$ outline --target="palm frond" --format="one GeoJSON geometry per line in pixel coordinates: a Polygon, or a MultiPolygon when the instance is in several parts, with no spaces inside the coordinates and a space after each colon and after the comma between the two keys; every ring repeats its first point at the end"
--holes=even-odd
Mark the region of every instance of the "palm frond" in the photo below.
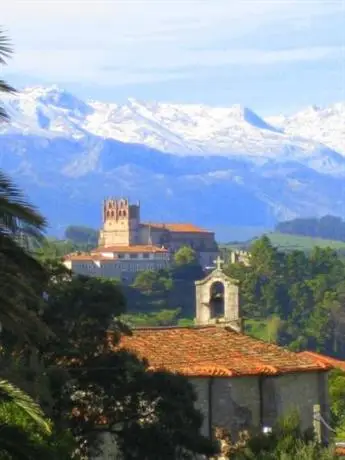
{"type": "Polygon", "coordinates": [[[6,82],[4,80],[0,79],[0,92],[11,93],[15,93],[17,92],[16,89],[11,86],[6,82]]]}
{"type": "Polygon", "coordinates": [[[7,60],[11,56],[13,51],[12,47],[11,42],[3,30],[0,30],[0,64],[6,64],[6,58],[7,60]]]}
{"type": "Polygon", "coordinates": [[[2,171],[0,171],[0,231],[7,232],[14,234],[20,231],[24,231],[29,229],[34,233],[38,234],[43,231],[46,225],[46,220],[38,211],[35,207],[28,203],[22,193],[2,171]]]}
{"type": "MultiPolygon", "coordinates": [[[[12,53],[12,48],[11,43],[4,31],[0,29],[0,65],[6,65],[7,59],[11,57],[12,53]]],[[[0,80],[0,93],[14,93],[15,89],[8,84],[3,80],[0,80]]],[[[0,107],[0,122],[4,122],[8,121],[8,115],[3,107],[0,107]]]]}
{"type": "Polygon", "coordinates": [[[13,385],[9,382],[5,380],[0,380],[0,401],[6,402],[10,402],[14,404],[19,408],[25,412],[41,429],[41,430],[47,434],[51,434],[51,428],[50,423],[46,420],[43,412],[39,405],[28,395],[17,387],[13,385]]]}
{"type": "Polygon", "coordinates": [[[29,433],[24,430],[19,426],[2,423],[0,426],[0,458],[7,458],[19,460],[44,460],[50,455],[45,446],[32,440],[29,433]]]}

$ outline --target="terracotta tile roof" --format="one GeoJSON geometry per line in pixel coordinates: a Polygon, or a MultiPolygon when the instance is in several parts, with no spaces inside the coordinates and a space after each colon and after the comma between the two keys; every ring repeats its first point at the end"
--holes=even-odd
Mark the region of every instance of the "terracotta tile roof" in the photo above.
{"type": "Polygon", "coordinates": [[[118,347],[127,349],[148,360],[149,365],[153,370],[162,369],[190,376],[224,376],[233,377],[247,375],[275,375],[283,373],[327,370],[331,367],[324,363],[298,353],[253,338],[224,327],[214,326],[205,326],[201,327],[184,327],[140,328],[134,329],[132,335],[123,337],[118,347]]]}
{"type": "Polygon", "coordinates": [[[98,253],[102,252],[105,253],[109,252],[124,253],[166,253],[169,251],[162,247],[151,245],[135,245],[131,246],[118,246],[100,247],[93,249],[90,253],[98,253]]]}
{"type": "Polygon", "coordinates": [[[300,352],[300,355],[308,357],[311,359],[315,360],[315,362],[318,362],[326,364],[332,367],[332,368],[336,368],[345,371],[345,361],[344,361],[324,355],[315,352],[307,351],[302,351],[304,352],[300,352]]]}
{"type": "Polygon", "coordinates": [[[143,223],[140,225],[145,226],[149,226],[153,229],[165,229],[170,231],[171,232],[177,232],[198,233],[205,233],[210,234],[214,232],[211,232],[189,223],[143,223]]]}
{"type": "Polygon", "coordinates": [[[341,446],[336,446],[335,449],[335,455],[339,457],[345,457],[345,447],[341,446]]]}

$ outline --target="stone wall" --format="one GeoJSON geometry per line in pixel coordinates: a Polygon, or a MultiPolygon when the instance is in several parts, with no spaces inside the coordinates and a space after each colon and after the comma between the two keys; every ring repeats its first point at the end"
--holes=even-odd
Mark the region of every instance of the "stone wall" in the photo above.
{"type": "Polygon", "coordinates": [[[202,413],[204,418],[201,432],[205,436],[210,436],[210,432],[209,403],[209,392],[210,378],[190,378],[189,380],[193,385],[197,395],[198,399],[197,398],[196,408],[202,413]]]}
{"type": "MultiPolygon", "coordinates": [[[[327,376],[325,372],[304,372],[306,373],[287,374],[279,376],[259,377],[215,378],[211,379],[203,378],[195,378],[191,379],[198,396],[197,408],[201,410],[204,416],[203,434],[209,435],[211,426],[219,426],[230,430],[233,435],[245,429],[259,430],[264,426],[272,427],[278,419],[290,413],[294,410],[299,411],[302,429],[312,429],[314,424],[313,415],[313,406],[320,403],[322,416],[329,421],[329,414],[327,376]],[[262,400],[260,403],[260,391],[262,395],[262,400]],[[211,394],[211,401],[208,400],[211,394]]],[[[326,439],[326,433],[323,429],[323,439],[326,439]]]]}
{"type": "Polygon", "coordinates": [[[273,377],[267,377],[263,379],[263,424],[267,426],[272,426],[277,419],[295,410],[300,413],[301,426],[303,430],[313,429],[313,409],[314,405],[320,404],[322,416],[327,420],[329,415],[327,380],[327,374],[323,372],[304,372],[273,377]]]}
{"type": "Polygon", "coordinates": [[[214,379],[212,387],[212,426],[220,426],[229,429],[234,437],[240,431],[247,429],[258,429],[260,425],[260,403],[259,378],[255,376],[253,377],[229,378],[220,378],[214,379]]]}
{"type": "MultiPolygon", "coordinates": [[[[297,409],[300,415],[303,429],[313,428],[313,408],[314,404],[320,404],[323,417],[328,421],[327,374],[323,372],[288,374],[280,376],[265,377],[209,378],[191,378],[190,381],[194,387],[198,398],[196,406],[204,416],[204,420],[201,433],[206,436],[210,436],[210,429],[217,427],[227,428],[235,438],[238,432],[247,429],[256,431],[265,426],[272,427],[278,419],[293,410],[297,409]],[[263,396],[261,406],[260,397],[260,390],[263,396]]],[[[109,435],[103,435],[104,444],[101,455],[94,457],[94,460],[116,458],[116,444],[113,437],[109,435]]],[[[327,438],[326,433],[322,429],[323,439],[327,438]]]]}
{"type": "Polygon", "coordinates": [[[198,400],[196,406],[202,413],[204,417],[204,423],[202,429],[202,433],[208,437],[210,434],[210,427],[223,427],[229,429],[234,436],[238,431],[255,427],[258,428],[260,424],[260,404],[259,381],[258,377],[243,377],[241,378],[191,378],[190,380],[194,387],[198,396],[198,400]],[[208,399],[211,395],[211,401],[208,399]]]}

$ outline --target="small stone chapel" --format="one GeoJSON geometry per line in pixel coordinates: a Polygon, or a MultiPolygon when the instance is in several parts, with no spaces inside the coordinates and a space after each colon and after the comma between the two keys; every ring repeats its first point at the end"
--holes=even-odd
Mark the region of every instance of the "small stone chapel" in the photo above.
{"type": "MultiPolygon", "coordinates": [[[[295,410],[299,411],[302,429],[315,429],[315,407],[324,420],[329,420],[327,371],[332,367],[317,357],[307,353],[295,353],[271,343],[267,343],[244,334],[240,309],[240,300],[238,283],[223,272],[221,266],[222,262],[218,257],[215,269],[203,279],[195,282],[196,296],[196,310],[195,325],[187,327],[147,327],[134,329],[132,335],[121,338],[120,346],[134,352],[141,357],[147,359],[152,369],[169,371],[187,376],[194,386],[198,396],[198,407],[204,415],[203,434],[211,437],[216,427],[230,430],[233,436],[243,430],[262,430],[271,428],[279,418],[295,410]]],[[[317,429],[323,440],[327,440],[328,434],[324,427],[319,425],[317,429]]]]}

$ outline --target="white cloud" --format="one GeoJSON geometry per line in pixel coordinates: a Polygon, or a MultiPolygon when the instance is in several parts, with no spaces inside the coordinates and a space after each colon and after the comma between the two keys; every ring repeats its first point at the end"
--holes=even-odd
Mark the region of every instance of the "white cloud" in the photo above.
{"type": "Polygon", "coordinates": [[[340,49],[321,47],[310,49],[303,48],[279,51],[255,50],[255,39],[252,48],[242,49],[241,40],[255,33],[256,29],[279,23],[284,27],[308,24],[311,17],[340,12],[344,1],[324,2],[281,1],[241,0],[123,0],[73,0],[2,0],[2,20],[15,45],[15,54],[9,68],[11,72],[20,73],[55,81],[67,82],[82,81],[86,83],[115,84],[142,83],[183,77],[192,73],[192,68],[207,67],[231,65],[265,65],[279,62],[316,60],[339,55],[340,49]],[[223,50],[212,49],[215,43],[224,43],[223,50]]]}

